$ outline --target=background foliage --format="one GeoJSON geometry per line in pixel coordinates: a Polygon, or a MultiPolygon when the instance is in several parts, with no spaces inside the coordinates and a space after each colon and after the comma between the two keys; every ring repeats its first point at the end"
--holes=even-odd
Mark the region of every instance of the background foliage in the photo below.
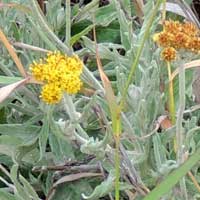
{"type": "MultiPolygon", "coordinates": [[[[114,155],[115,146],[111,126],[111,118],[108,106],[103,94],[99,72],[97,68],[95,47],[93,39],[92,28],[96,27],[99,54],[105,72],[112,84],[117,100],[120,98],[138,47],[142,38],[155,2],[151,0],[146,2],[142,10],[137,9],[135,2],[141,1],[118,0],[106,1],[94,0],[90,1],[71,1],[71,35],[70,42],[76,54],[80,56],[90,72],[85,71],[82,76],[84,83],[84,89],[78,95],[70,97],[66,95],[60,104],[53,106],[47,105],[39,99],[40,85],[30,84],[20,88],[0,104],[0,200],[24,200],[53,199],[57,200],[102,199],[114,199],[114,182],[115,178],[114,155]]],[[[121,136],[121,162],[120,199],[142,199],[161,182],[168,178],[173,181],[168,193],[163,192],[162,199],[185,199],[182,187],[175,182],[182,178],[199,159],[194,160],[190,167],[178,170],[180,177],[175,180],[176,176],[169,175],[175,169],[179,169],[174,149],[175,126],[171,126],[170,119],[160,120],[167,112],[166,106],[168,97],[167,86],[168,80],[165,64],[160,58],[160,50],[154,43],[151,36],[157,31],[161,30],[159,13],[158,13],[150,30],[150,34],[144,48],[132,83],[129,88],[125,106],[122,115],[123,132],[121,136]]],[[[48,50],[65,50],[61,44],[54,41],[52,35],[43,27],[33,4],[34,0],[4,0],[0,5],[0,27],[14,47],[26,70],[29,71],[29,66],[33,61],[45,56],[45,52],[33,47],[38,47],[48,50]],[[22,44],[33,45],[27,47],[22,44]]],[[[183,121],[185,150],[190,157],[199,147],[199,110],[191,111],[191,107],[195,105],[192,96],[192,70],[186,70],[186,110],[183,121]]],[[[66,2],[61,0],[47,0],[42,14],[53,33],[57,36],[64,45],[65,38],[66,16],[66,2]]],[[[21,76],[6,49],[1,42],[0,51],[0,82],[2,86],[18,81],[21,76]]],[[[199,192],[189,176],[185,176],[185,189],[188,199],[196,199],[200,198],[199,192]]],[[[198,57],[184,52],[181,62],[186,63],[198,57]]],[[[200,180],[199,167],[198,164],[192,168],[191,172],[199,183],[200,180]]],[[[178,89],[178,78],[174,83],[176,105],[177,109],[179,102],[178,89]]],[[[184,18],[173,13],[168,14],[175,19],[182,20],[184,18]]],[[[172,66],[174,70],[179,66],[180,62],[176,61],[172,66]]],[[[159,197],[147,197],[147,199],[159,199],[159,197]]],[[[163,187],[156,194],[162,193],[163,187]]]]}

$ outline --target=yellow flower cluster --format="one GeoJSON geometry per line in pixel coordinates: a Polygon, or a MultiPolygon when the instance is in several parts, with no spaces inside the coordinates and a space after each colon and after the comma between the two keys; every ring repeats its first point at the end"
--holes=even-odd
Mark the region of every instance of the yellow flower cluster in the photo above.
{"type": "Polygon", "coordinates": [[[163,59],[167,61],[171,61],[175,59],[174,52],[177,50],[183,49],[191,51],[195,53],[199,53],[200,51],[200,39],[199,35],[200,31],[193,23],[189,22],[181,23],[177,21],[174,21],[170,20],[165,22],[163,26],[163,31],[159,33],[155,34],[153,38],[155,42],[162,47],[167,48],[169,49],[164,49],[162,53],[161,54],[163,59]],[[169,56],[170,51],[173,55],[169,56]],[[165,53],[168,52],[167,54],[165,53]],[[164,56],[167,55],[166,57],[164,56]]]}
{"type": "Polygon", "coordinates": [[[76,94],[80,89],[82,85],[80,78],[83,68],[83,64],[82,62],[77,55],[72,55],[74,56],[69,57],[59,52],[50,52],[52,53],[48,53],[46,58],[42,59],[38,62],[33,62],[33,64],[31,64],[30,69],[34,78],[38,81],[44,82],[44,86],[42,87],[41,96],[40,96],[43,100],[44,101],[49,104],[53,104],[57,103],[61,100],[63,93],[63,92],[67,92],[69,94],[76,94]]]}

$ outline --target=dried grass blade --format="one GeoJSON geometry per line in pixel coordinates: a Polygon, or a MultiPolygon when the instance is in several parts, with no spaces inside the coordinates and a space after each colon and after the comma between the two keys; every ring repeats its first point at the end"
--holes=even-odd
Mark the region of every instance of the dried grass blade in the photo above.
{"type": "MultiPolygon", "coordinates": [[[[185,64],[184,63],[184,68],[187,69],[198,67],[200,67],[200,59],[196,60],[189,62],[185,64]]],[[[172,81],[179,73],[179,68],[177,68],[172,74],[171,79],[168,81],[172,81]]]]}
{"type": "Polygon", "coordinates": [[[5,86],[0,88],[0,103],[4,101],[15,89],[21,86],[26,84],[28,82],[29,78],[30,77],[26,78],[15,83],[5,86]]]}
{"type": "Polygon", "coordinates": [[[0,39],[5,46],[9,53],[12,58],[17,66],[17,67],[19,71],[23,77],[27,77],[27,74],[20,60],[15,52],[13,47],[12,46],[9,42],[5,35],[0,28],[0,39]]]}
{"type": "Polygon", "coordinates": [[[100,75],[100,77],[102,81],[105,91],[105,96],[108,102],[108,103],[110,110],[113,124],[113,126],[115,126],[115,122],[117,117],[117,113],[119,113],[119,108],[116,101],[116,98],[113,91],[112,86],[108,78],[103,69],[103,67],[100,58],[98,50],[95,27],[93,27],[93,32],[95,44],[96,54],[96,59],[98,68],[100,75]]]}
{"type": "Polygon", "coordinates": [[[91,173],[85,172],[87,173],[82,173],[72,174],[64,176],[61,178],[55,183],[54,183],[53,187],[55,188],[56,187],[60,184],[67,182],[69,182],[77,180],[82,178],[91,177],[102,176],[102,174],[100,173],[91,173]]]}

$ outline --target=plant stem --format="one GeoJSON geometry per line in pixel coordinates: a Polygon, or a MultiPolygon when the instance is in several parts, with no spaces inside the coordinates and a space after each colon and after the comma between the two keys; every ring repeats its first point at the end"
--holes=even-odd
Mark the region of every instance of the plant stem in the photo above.
{"type": "Polygon", "coordinates": [[[119,181],[120,177],[120,159],[119,150],[120,138],[121,137],[117,136],[115,138],[115,200],[119,200],[120,194],[119,189],[120,191],[120,179],[119,181]]]}
{"type": "Polygon", "coordinates": [[[166,18],[166,0],[163,0],[163,4],[162,15],[162,22],[163,24],[166,18]]]}
{"type": "Polygon", "coordinates": [[[153,10],[149,20],[147,24],[147,26],[142,39],[139,47],[137,51],[135,59],[131,67],[129,75],[127,81],[125,85],[125,87],[122,93],[122,97],[120,103],[120,107],[123,108],[128,90],[129,86],[132,81],[133,76],[135,72],[135,70],[138,65],[141,54],[144,47],[145,42],[147,39],[149,35],[150,29],[155,17],[158,10],[163,0],[157,0],[154,10],[153,10]]]}
{"type": "Polygon", "coordinates": [[[120,143],[121,127],[121,113],[117,111],[116,110],[117,114],[116,123],[116,128],[113,129],[117,129],[112,131],[114,131],[115,145],[115,200],[119,200],[120,198],[120,151],[119,153],[120,147],[120,143]]]}
{"type": "Polygon", "coordinates": [[[71,122],[74,123],[75,126],[78,131],[79,138],[80,137],[84,139],[88,139],[89,138],[87,134],[84,130],[80,125],[78,122],[78,117],[79,119],[78,113],[77,113],[74,105],[72,99],[72,97],[67,94],[64,94],[64,106],[66,110],[68,115],[69,115],[71,122]]]}
{"type": "Polygon", "coordinates": [[[177,117],[176,127],[176,131],[177,149],[177,160],[178,164],[182,164],[183,160],[184,162],[183,153],[183,130],[182,123],[185,106],[185,70],[183,64],[181,64],[179,70],[179,107],[177,117]]]}
{"type": "MultiPolygon", "coordinates": [[[[185,69],[183,63],[181,63],[179,70],[179,106],[177,118],[176,127],[176,133],[177,151],[177,162],[180,166],[184,161],[183,142],[183,129],[182,125],[183,117],[185,106],[185,69]]],[[[184,199],[188,199],[186,187],[185,180],[185,178],[182,178],[182,180],[180,180],[180,186],[181,192],[184,196],[184,199]]]]}
{"type": "Polygon", "coordinates": [[[200,194],[200,186],[198,182],[190,170],[188,173],[188,175],[192,181],[194,185],[200,194]]]}
{"type": "Polygon", "coordinates": [[[174,97],[173,84],[173,80],[171,80],[171,67],[170,62],[167,62],[168,75],[169,81],[169,109],[170,117],[173,125],[174,123],[175,125],[175,108],[174,97]]]}
{"type": "Polygon", "coordinates": [[[66,16],[66,30],[65,37],[65,41],[66,47],[67,45],[70,49],[70,45],[71,31],[71,8],[70,4],[71,0],[66,0],[66,9],[65,7],[66,12],[65,10],[66,16]]]}
{"type": "Polygon", "coordinates": [[[98,68],[100,75],[105,91],[105,97],[109,106],[109,108],[111,115],[112,125],[112,129],[115,141],[115,146],[116,144],[115,151],[115,200],[119,200],[120,196],[120,185],[119,181],[120,177],[120,161],[119,148],[120,144],[121,126],[121,109],[120,109],[118,104],[117,103],[116,98],[113,91],[112,86],[110,82],[103,69],[103,68],[99,55],[97,43],[95,25],[93,29],[94,43],[95,41],[96,59],[98,68]]]}

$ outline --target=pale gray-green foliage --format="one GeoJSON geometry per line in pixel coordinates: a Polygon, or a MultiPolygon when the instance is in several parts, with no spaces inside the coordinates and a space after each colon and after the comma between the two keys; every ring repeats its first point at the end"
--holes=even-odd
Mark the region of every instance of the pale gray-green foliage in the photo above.
{"type": "MultiPolygon", "coordinates": [[[[102,165],[106,173],[104,179],[82,179],[75,182],[64,184],[57,189],[53,199],[59,200],[66,199],[80,200],[81,196],[86,199],[98,199],[112,193],[114,189],[114,171],[113,160],[114,152],[109,109],[102,91],[98,90],[90,98],[80,94],[72,98],[73,108],[79,117],[74,117],[68,112],[70,108],[66,108],[65,101],[55,106],[47,106],[38,98],[40,87],[35,85],[31,85],[17,91],[0,106],[6,116],[6,122],[0,122],[0,161],[11,170],[11,182],[16,189],[13,195],[7,192],[8,188],[4,186],[0,191],[0,199],[5,200],[40,199],[35,192],[37,188],[46,195],[51,187],[56,173],[52,172],[37,174],[32,173],[31,169],[36,166],[40,167],[58,164],[63,164],[69,160],[83,160],[88,154],[97,156],[92,162],[102,165]],[[97,113],[101,118],[104,127],[100,127],[97,113]]],[[[175,133],[174,127],[164,130],[160,133],[155,132],[151,137],[140,139],[152,132],[155,128],[157,118],[165,113],[166,93],[160,93],[160,75],[165,71],[164,64],[159,58],[159,52],[153,43],[151,36],[155,31],[159,20],[158,16],[154,22],[144,49],[132,83],[129,88],[125,109],[122,114],[123,132],[121,141],[126,151],[131,164],[136,170],[137,175],[146,186],[151,188],[156,186],[157,182],[165,178],[177,166],[173,152],[173,140],[175,133]]],[[[142,27],[133,21],[133,14],[130,1],[113,1],[107,6],[98,9],[98,1],[94,0],[79,10],[75,6],[71,12],[74,13],[72,27],[78,26],[77,34],[84,30],[84,23],[94,24],[98,27],[107,28],[112,33],[118,34],[121,44],[116,44],[111,37],[99,31],[100,35],[105,41],[99,41],[98,47],[100,58],[103,62],[105,72],[112,82],[117,99],[119,101],[139,44],[144,32],[154,2],[149,0],[144,9],[145,15],[142,27]],[[124,49],[126,55],[121,55],[117,49],[124,49]],[[112,24],[117,23],[117,31],[112,24]]],[[[14,9],[0,9],[0,26],[9,39],[22,42],[54,51],[58,45],[52,42],[49,35],[40,27],[33,13],[14,9]],[[16,21],[20,24],[20,29],[16,25],[16,21]]],[[[60,1],[48,0],[46,21],[53,32],[64,40],[65,13],[60,1]]],[[[185,147],[193,153],[199,145],[199,141],[197,121],[198,113],[190,119],[185,119],[185,147]]],[[[94,42],[86,35],[79,36],[82,49],[76,52],[81,56],[89,55],[90,61],[87,67],[93,70],[93,74],[100,80],[95,59],[95,49],[94,42]]],[[[6,49],[0,46],[0,74],[9,77],[20,77],[19,72],[8,54],[6,49]]],[[[17,52],[27,70],[33,60],[45,56],[43,53],[17,48],[17,52]]],[[[191,181],[187,179],[188,194],[197,198],[197,193],[191,181]]],[[[130,189],[130,182],[122,178],[121,187],[125,196],[125,190],[130,189]]],[[[11,1],[16,2],[31,8],[30,2],[26,0],[11,1]]],[[[190,99],[191,76],[188,76],[187,86],[190,99]]],[[[164,198],[169,199],[177,193],[178,187],[164,198]]],[[[11,83],[12,79],[1,78],[1,84],[11,83]]],[[[193,172],[199,181],[198,166],[193,172]]],[[[84,80],[88,78],[87,73],[82,76],[84,80]]],[[[141,194],[136,199],[142,199],[141,194]]],[[[175,91],[178,86],[175,82],[175,91]]],[[[8,0],[4,3],[11,3],[8,0]]]]}

